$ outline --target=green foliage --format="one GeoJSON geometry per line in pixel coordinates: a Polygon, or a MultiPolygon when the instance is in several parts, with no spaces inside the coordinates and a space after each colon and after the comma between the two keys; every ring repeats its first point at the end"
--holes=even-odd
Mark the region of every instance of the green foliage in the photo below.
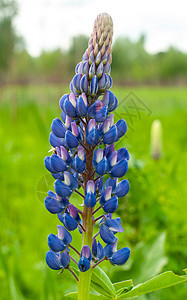
{"type": "MultiPolygon", "coordinates": [[[[187,254],[186,249],[187,224],[186,219],[186,199],[187,189],[186,184],[187,154],[185,150],[187,145],[185,126],[187,117],[186,88],[135,88],[134,93],[151,109],[152,113],[149,117],[146,111],[141,111],[141,117],[134,118],[134,132],[130,128],[131,124],[125,109],[127,101],[122,101],[131,90],[119,88],[113,91],[119,99],[119,107],[114,119],[125,118],[129,127],[126,137],[122,140],[122,145],[127,146],[130,151],[131,157],[129,170],[126,178],[130,181],[130,191],[128,197],[121,199],[118,212],[125,230],[123,234],[117,235],[119,248],[127,246],[131,248],[131,256],[127,265],[119,267],[112,266],[106,261],[100,266],[111,280],[118,291],[124,287],[124,292],[131,288],[132,282],[127,280],[122,287],[117,282],[132,278],[134,285],[146,281],[162,272],[172,270],[177,274],[181,274],[182,268],[186,267],[187,254]],[[150,156],[150,133],[151,125],[154,119],[158,119],[162,122],[163,134],[163,157],[158,161],[153,161],[150,156]],[[139,272],[145,264],[147,271],[139,272]]],[[[63,93],[68,92],[68,87],[54,86],[31,86],[21,87],[16,86],[1,88],[0,99],[0,180],[1,184],[0,219],[0,271],[1,299],[25,299],[52,300],[63,299],[64,295],[72,291],[77,291],[77,286],[71,274],[66,270],[60,275],[48,268],[45,263],[45,253],[48,249],[47,244],[47,237],[50,232],[56,234],[54,228],[60,222],[46,211],[43,201],[48,189],[53,187],[53,181],[43,166],[43,157],[48,154],[49,144],[48,139],[49,129],[53,118],[60,115],[58,101],[63,93]]],[[[182,300],[186,298],[185,284],[181,284],[159,291],[144,296],[144,299],[161,300],[182,300]]],[[[80,235],[76,230],[73,234],[74,245],[80,250],[80,235]]],[[[95,300],[99,297],[92,287],[91,292],[95,300]]],[[[76,196],[74,203],[79,202],[76,196]]],[[[106,299],[105,295],[99,298],[106,299]]],[[[74,258],[78,259],[75,253],[74,258]]]]}
{"type": "Polygon", "coordinates": [[[11,57],[12,57],[17,38],[15,31],[13,27],[13,20],[17,13],[17,6],[15,1],[13,0],[0,0],[0,76],[3,71],[4,71],[8,69],[11,57]]]}
{"type": "MultiPolygon", "coordinates": [[[[138,284],[137,286],[132,286],[128,284],[132,282],[131,281],[123,282],[125,281],[119,282],[116,286],[115,284],[116,290],[113,291],[109,290],[107,291],[111,293],[107,296],[104,293],[104,298],[102,293],[100,293],[97,297],[94,293],[90,295],[90,300],[95,299],[100,296],[104,299],[119,299],[120,300],[127,299],[135,297],[158,290],[170,287],[177,284],[186,282],[187,281],[187,277],[186,275],[182,276],[177,275],[170,271],[161,274],[152,278],[149,280],[143,283],[138,284]]],[[[106,275],[103,271],[98,278],[97,276],[97,283],[101,286],[101,290],[102,292],[102,287],[104,280],[105,282],[106,275]]],[[[76,299],[78,294],[77,292],[73,292],[66,295],[66,297],[72,299],[76,299]]],[[[110,281],[110,286],[113,286],[111,282],[110,281]]],[[[98,292],[97,288],[95,290],[98,292]]]]}

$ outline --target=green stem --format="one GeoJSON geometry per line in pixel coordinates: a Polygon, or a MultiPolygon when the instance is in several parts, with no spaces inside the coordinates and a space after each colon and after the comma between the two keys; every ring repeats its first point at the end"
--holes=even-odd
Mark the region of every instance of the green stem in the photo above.
{"type": "MultiPolygon", "coordinates": [[[[90,283],[91,283],[92,270],[91,267],[88,271],[84,272],[80,272],[78,287],[78,300],[88,300],[89,298],[90,283]]],[[[85,206],[83,222],[83,226],[86,228],[86,232],[83,233],[83,237],[82,246],[84,245],[88,245],[90,249],[92,248],[92,244],[93,226],[93,219],[92,210],[86,207],[85,206]]]]}
{"type": "MultiPolygon", "coordinates": [[[[85,227],[85,232],[82,233],[82,246],[87,245],[88,245],[91,251],[92,247],[92,240],[94,223],[92,214],[94,208],[89,208],[84,205],[84,208],[82,216],[83,224],[84,229],[85,227]]],[[[91,266],[88,271],[84,272],[80,272],[79,278],[78,289],[78,300],[88,300],[89,298],[90,285],[91,281],[92,271],[91,266]]],[[[84,177],[84,192],[86,187],[88,180],[93,180],[93,169],[92,162],[94,149],[88,149],[86,150],[85,151],[87,164],[86,162],[86,168],[87,172],[84,177]]],[[[85,149],[90,147],[89,146],[86,142],[85,149]]]]}

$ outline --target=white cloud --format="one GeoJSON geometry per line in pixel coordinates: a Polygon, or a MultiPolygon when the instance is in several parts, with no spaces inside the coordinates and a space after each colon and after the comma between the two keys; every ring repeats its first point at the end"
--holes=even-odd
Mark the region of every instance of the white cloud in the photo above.
{"type": "Polygon", "coordinates": [[[155,1],[145,0],[133,0],[129,1],[117,0],[91,0],[31,0],[18,0],[20,11],[15,23],[18,32],[23,35],[26,41],[27,47],[31,54],[36,55],[43,49],[52,49],[56,47],[68,48],[71,37],[81,33],[89,35],[92,30],[94,19],[101,12],[107,12],[112,16],[114,23],[114,38],[120,35],[128,36],[135,40],[143,31],[147,37],[147,41],[146,45],[147,49],[153,52],[163,50],[171,44],[187,52],[187,41],[186,37],[187,27],[187,17],[186,19],[187,4],[186,0],[170,1],[159,0],[155,1]]]}

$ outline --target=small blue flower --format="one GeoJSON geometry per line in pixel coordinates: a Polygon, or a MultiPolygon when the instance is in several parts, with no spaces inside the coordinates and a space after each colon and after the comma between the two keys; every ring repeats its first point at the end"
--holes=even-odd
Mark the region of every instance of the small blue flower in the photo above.
{"type": "Polygon", "coordinates": [[[127,129],[127,125],[125,121],[126,120],[120,119],[116,124],[118,134],[118,138],[120,138],[126,133],[127,129]]]}
{"type": "Polygon", "coordinates": [[[96,113],[100,111],[103,107],[103,105],[101,101],[99,100],[98,100],[95,102],[89,107],[88,112],[88,113],[91,118],[95,118],[96,117],[96,113]]]}
{"type": "Polygon", "coordinates": [[[106,157],[102,157],[104,158],[97,164],[96,169],[96,173],[100,175],[102,175],[106,174],[106,173],[108,170],[108,163],[106,157]]]}
{"type": "Polygon", "coordinates": [[[128,193],[129,189],[129,184],[128,180],[124,179],[126,180],[123,180],[119,183],[118,184],[115,190],[115,194],[119,197],[123,197],[128,193]]]}
{"type": "Polygon", "coordinates": [[[79,144],[77,138],[73,135],[71,131],[67,130],[65,134],[65,142],[67,146],[67,147],[72,148],[76,148],[78,145],[79,144]]]}
{"type": "Polygon", "coordinates": [[[58,253],[54,253],[54,252],[50,250],[50,252],[49,250],[46,254],[46,262],[49,267],[54,270],[60,270],[62,267],[62,265],[59,258],[59,254],[58,253]]]}
{"type": "Polygon", "coordinates": [[[117,251],[111,256],[110,261],[113,264],[117,265],[121,265],[125,264],[128,259],[129,259],[130,255],[130,249],[127,247],[124,248],[117,251]]]}
{"type": "Polygon", "coordinates": [[[129,160],[130,158],[129,152],[128,152],[127,148],[121,148],[117,150],[117,161],[119,161],[123,159],[125,159],[129,160]]]}
{"type": "Polygon", "coordinates": [[[95,206],[96,202],[96,198],[95,193],[96,195],[95,186],[95,185],[93,181],[91,180],[87,182],[86,190],[85,193],[86,193],[84,202],[86,206],[90,208],[95,206]]]}
{"type": "Polygon", "coordinates": [[[118,134],[116,125],[114,125],[104,134],[103,139],[103,143],[106,144],[110,145],[114,143],[117,140],[118,134]]]}
{"type": "Polygon", "coordinates": [[[51,159],[50,157],[51,161],[51,166],[54,171],[53,173],[63,172],[67,170],[67,166],[63,159],[57,155],[56,154],[52,154],[51,159]]]}
{"type": "Polygon", "coordinates": [[[104,249],[104,256],[107,258],[111,258],[113,254],[117,251],[117,238],[116,238],[113,244],[107,244],[104,249]]]}
{"type": "Polygon", "coordinates": [[[82,248],[81,253],[81,257],[83,256],[86,257],[90,262],[92,257],[90,249],[88,245],[84,245],[82,248]]]}
{"type": "Polygon", "coordinates": [[[68,209],[70,216],[72,216],[79,224],[81,221],[80,217],[76,208],[73,204],[69,204],[68,209]]]}
{"type": "Polygon", "coordinates": [[[60,239],[55,235],[53,234],[49,234],[48,239],[48,244],[49,248],[56,252],[59,252],[65,250],[66,246],[66,244],[60,239]]]}
{"type": "Polygon", "coordinates": [[[100,260],[104,257],[104,252],[103,247],[99,241],[98,244],[95,238],[92,244],[92,253],[94,261],[96,262],[100,260]]]}
{"type": "Polygon", "coordinates": [[[63,105],[65,100],[68,99],[69,99],[69,94],[65,94],[60,98],[59,102],[59,105],[62,110],[63,110],[63,105]]]}
{"type": "Polygon", "coordinates": [[[80,84],[80,88],[82,93],[88,94],[88,84],[89,86],[87,75],[86,73],[81,79],[80,84]]]}
{"type": "Polygon", "coordinates": [[[71,93],[69,96],[69,98],[66,98],[63,103],[63,110],[67,116],[68,116],[74,119],[75,118],[77,118],[78,114],[77,116],[76,103],[76,98],[74,93],[71,93]]]}
{"type": "Polygon", "coordinates": [[[118,105],[118,101],[116,97],[111,91],[107,90],[106,91],[103,97],[103,101],[102,101],[104,105],[107,105],[108,107],[109,112],[110,112],[114,111],[117,107],[118,105]]]}
{"type": "Polygon", "coordinates": [[[80,159],[78,155],[75,155],[75,157],[73,161],[73,166],[74,170],[78,173],[82,173],[85,169],[85,163],[80,159]]]}
{"type": "Polygon", "coordinates": [[[59,220],[63,223],[67,230],[71,231],[75,230],[78,226],[78,224],[76,220],[71,216],[67,213],[62,213],[64,214],[58,214],[58,216],[59,220]]]}
{"type": "Polygon", "coordinates": [[[104,91],[107,85],[108,79],[106,74],[104,72],[98,82],[98,88],[99,90],[104,91]]]}
{"type": "Polygon", "coordinates": [[[96,122],[103,122],[107,119],[108,113],[108,108],[105,104],[105,106],[99,110],[96,114],[95,118],[96,122]]]}
{"type": "Polygon", "coordinates": [[[106,202],[103,207],[103,210],[107,213],[113,213],[117,210],[118,206],[118,197],[116,196],[114,196],[107,201],[106,202]]]}
{"type": "Polygon", "coordinates": [[[77,180],[70,172],[64,171],[64,182],[69,188],[73,190],[77,188],[78,186],[78,182],[77,180]]]}
{"type": "Polygon", "coordinates": [[[80,92],[80,81],[82,77],[82,74],[77,74],[73,77],[72,81],[72,85],[73,83],[74,89],[77,91],[75,92],[80,92]]]}
{"type": "Polygon", "coordinates": [[[58,238],[63,241],[63,242],[67,247],[72,241],[72,237],[70,233],[61,225],[57,225],[58,234],[58,238]]]}
{"type": "Polygon", "coordinates": [[[49,141],[51,145],[51,146],[55,148],[56,147],[64,146],[65,144],[65,142],[63,138],[60,138],[56,136],[52,131],[49,136],[49,141]]]}
{"type": "Polygon", "coordinates": [[[110,171],[111,176],[116,177],[123,177],[126,173],[128,169],[128,163],[126,159],[124,159],[120,161],[113,167],[112,168],[110,171]]]}
{"type": "Polygon", "coordinates": [[[102,224],[100,228],[100,235],[103,241],[108,244],[112,244],[114,243],[116,238],[115,237],[114,233],[104,224],[102,224]]]}
{"type": "Polygon", "coordinates": [[[60,138],[64,138],[66,130],[66,128],[64,124],[60,119],[57,118],[53,120],[51,127],[52,132],[58,137],[60,138]]]}
{"type": "Polygon", "coordinates": [[[69,197],[71,195],[72,191],[65,183],[57,179],[55,182],[55,190],[57,194],[61,197],[69,197]]]}
{"type": "Polygon", "coordinates": [[[89,122],[87,129],[86,134],[87,143],[90,145],[96,145],[99,140],[99,137],[97,129],[95,120],[93,119],[92,118],[89,122]]]}
{"type": "Polygon", "coordinates": [[[83,256],[82,256],[79,261],[78,266],[81,272],[87,272],[85,271],[89,270],[90,266],[90,261],[86,258],[83,256]]]}
{"type": "Polygon", "coordinates": [[[68,199],[59,197],[59,200],[56,195],[56,194],[50,191],[49,190],[48,195],[45,199],[45,206],[46,208],[50,213],[55,214],[63,212],[68,205],[69,204],[69,200],[68,199]],[[55,195],[51,196],[50,192],[54,194],[55,195]]]}
{"type": "Polygon", "coordinates": [[[87,98],[85,94],[84,93],[78,97],[76,107],[77,111],[79,115],[79,116],[84,117],[87,115],[88,107],[87,98]]]}

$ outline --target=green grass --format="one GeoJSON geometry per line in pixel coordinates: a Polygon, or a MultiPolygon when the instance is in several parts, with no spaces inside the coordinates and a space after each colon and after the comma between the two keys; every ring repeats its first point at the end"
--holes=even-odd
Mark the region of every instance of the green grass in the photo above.
{"type": "MultiPolygon", "coordinates": [[[[58,99],[69,89],[56,86],[30,86],[26,87],[8,87],[1,89],[0,98],[0,188],[1,199],[0,206],[0,277],[1,299],[63,299],[64,293],[76,289],[76,285],[67,270],[61,276],[45,266],[45,254],[48,249],[47,242],[47,234],[56,232],[57,218],[46,211],[43,202],[45,194],[52,182],[43,165],[43,159],[48,153],[49,145],[48,138],[51,123],[53,118],[60,117],[60,110],[58,106],[58,99]]],[[[104,263],[103,267],[110,275],[113,281],[127,279],[126,276],[130,276],[135,282],[142,279],[140,273],[146,274],[146,270],[140,268],[141,264],[133,265],[133,259],[137,262],[139,253],[145,259],[152,250],[154,242],[160,233],[166,232],[165,250],[160,250],[161,255],[166,259],[161,262],[158,271],[171,269],[179,273],[186,267],[186,240],[187,232],[186,213],[187,209],[186,200],[187,190],[186,183],[187,155],[186,148],[187,144],[186,133],[187,105],[186,98],[187,88],[132,88],[135,94],[152,112],[148,117],[148,110],[141,112],[140,116],[133,117],[133,130],[129,129],[126,137],[121,140],[118,146],[127,146],[131,155],[130,167],[126,177],[130,182],[130,194],[120,201],[118,213],[122,219],[125,230],[124,234],[119,235],[119,247],[128,246],[132,249],[132,257],[127,266],[118,268],[110,267],[108,263],[104,263]],[[153,119],[161,119],[163,130],[163,141],[164,157],[159,161],[153,161],[150,157],[150,130],[153,119]]],[[[147,299],[171,299],[184,300],[186,293],[185,286],[181,285],[149,295],[147,299]]],[[[115,116],[116,121],[119,117],[125,118],[129,124],[129,118],[125,111],[125,106],[130,105],[132,100],[122,101],[132,89],[117,88],[113,90],[119,100],[120,104],[115,116]]],[[[74,243],[78,244],[80,240],[79,234],[74,232],[74,243]]],[[[154,256],[150,263],[148,276],[156,272],[151,266],[154,256]]],[[[143,103],[135,102],[141,106],[143,103]]],[[[134,113],[131,107],[130,112],[134,113]]]]}

